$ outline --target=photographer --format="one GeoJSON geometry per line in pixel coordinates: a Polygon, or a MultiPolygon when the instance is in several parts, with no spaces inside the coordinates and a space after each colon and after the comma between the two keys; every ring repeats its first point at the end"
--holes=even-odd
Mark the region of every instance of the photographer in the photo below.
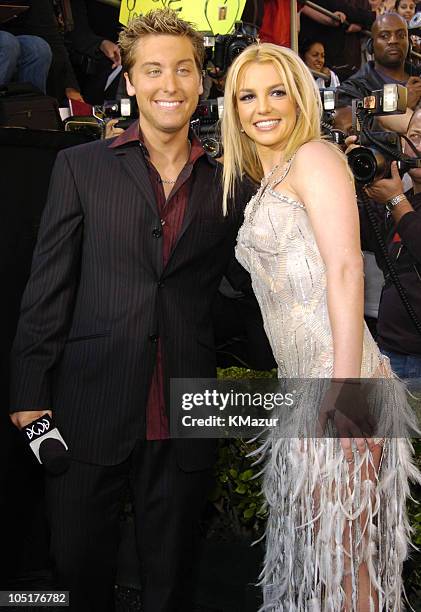
{"type": "MultiPolygon", "coordinates": [[[[409,301],[415,312],[420,313],[421,307],[421,168],[409,170],[409,174],[414,188],[405,195],[401,179],[395,161],[391,168],[391,178],[379,180],[366,187],[366,192],[381,208],[380,212],[388,213],[385,223],[388,253],[409,301]]],[[[385,282],[380,301],[377,328],[377,341],[382,352],[390,358],[392,368],[398,376],[404,379],[421,378],[421,337],[403,304],[396,287],[386,273],[385,282]]],[[[407,136],[420,151],[421,139],[421,109],[414,112],[408,128],[407,136]]],[[[414,153],[407,144],[404,152],[413,157],[414,153]]],[[[367,230],[367,224],[362,217],[363,230],[367,230]]],[[[355,139],[351,136],[347,142],[355,139]]]]}
{"type": "Polygon", "coordinates": [[[338,89],[340,107],[346,107],[350,118],[352,101],[370,95],[372,91],[382,89],[384,84],[393,83],[405,85],[408,90],[407,114],[386,119],[382,118],[381,123],[384,128],[403,133],[407,131],[407,125],[413,110],[417,107],[421,97],[421,81],[418,68],[408,62],[409,46],[408,30],[406,20],[396,13],[389,13],[378,16],[372,27],[372,41],[369,41],[369,45],[372,49],[374,61],[370,61],[354,75],[341,84],[338,89]]]}

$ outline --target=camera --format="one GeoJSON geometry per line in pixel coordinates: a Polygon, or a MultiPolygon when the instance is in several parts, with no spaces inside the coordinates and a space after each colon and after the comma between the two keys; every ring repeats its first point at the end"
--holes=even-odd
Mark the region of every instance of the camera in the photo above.
{"type": "MultiPolygon", "coordinates": [[[[223,79],[232,63],[241,52],[251,45],[257,42],[257,38],[250,34],[244,33],[240,22],[236,22],[233,34],[211,36],[205,34],[204,39],[206,53],[204,70],[213,79],[223,79]]],[[[219,122],[222,117],[223,109],[223,93],[221,90],[221,97],[200,101],[192,118],[191,126],[208,154],[213,157],[220,157],[222,153],[222,147],[219,130],[219,122]]]]}
{"type": "Polygon", "coordinates": [[[382,90],[376,90],[361,99],[353,100],[352,108],[353,118],[353,129],[361,146],[351,150],[348,154],[348,161],[356,182],[362,185],[367,185],[383,178],[389,178],[392,161],[397,160],[400,174],[402,175],[410,169],[416,167],[421,167],[421,161],[415,147],[410,143],[417,157],[409,157],[402,152],[400,135],[394,132],[376,131],[372,129],[374,117],[406,113],[407,104],[407,92],[406,87],[396,84],[385,84],[382,90]]]}
{"type": "Polygon", "coordinates": [[[205,37],[205,46],[208,51],[206,57],[206,63],[212,62],[215,68],[215,71],[208,71],[211,77],[216,78],[220,78],[225,76],[230,66],[237,56],[249,46],[257,42],[257,37],[244,33],[241,27],[241,23],[237,22],[233,33],[224,35],[208,36],[205,37]]]}
{"type": "Polygon", "coordinates": [[[84,116],[71,116],[64,121],[64,127],[65,131],[70,131],[84,134],[94,140],[105,138],[105,134],[106,124],[109,119],[118,118],[119,122],[116,126],[125,129],[133,120],[137,115],[137,106],[135,98],[123,98],[119,100],[105,100],[103,104],[92,107],[92,115],[84,116]]]}
{"type": "Polygon", "coordinates": [[[104,117],[109,118],[125,118],[135,116],[136,112],[136,106],[135,99],[129,98],[123,98],[119,100],[105,100],[101,107],[97,107],[100,112],[104,117]]]}

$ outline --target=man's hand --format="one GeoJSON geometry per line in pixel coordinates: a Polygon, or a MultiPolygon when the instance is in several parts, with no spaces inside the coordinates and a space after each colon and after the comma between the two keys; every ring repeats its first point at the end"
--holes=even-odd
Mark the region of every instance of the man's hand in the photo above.
{"type": "Polygon", "coordinates": [[[119,46],[109,40],[103,40],[100,45],[99,48],[101,51],[109,60],[113,62],[112,69],[116,68],[117,66],[121,65],[121,58],[119,46]]]}
{"type": "Polygon", "coordinates": [[[83,102],[85,102],[80,92],[73,88],[66,88],[65,90],[65,94],[67,98],[73,100],[83,102]]]}
{"type": "Polygon", "coordinates": [[[357,148],[361,146],[362,145],[357,144],[357,136],[355,135],[349,135],[351,136],[347,136],[344,143],[346,147],[345,152],[346,155],[355,148],[357,148]]]}
{"type": "Polygon", "coordinates": [[[346,31],[348,34],[361,32],[362,28],[362,26],[358,24],[353,23],[352,22],[346,31]]]}
{"type": "Polygon", "coordinates": [[[347,20],[347,16],[342,12],[340,11],[336,11],[333,13],[337,18],[338,16],[339,20],[333,19],[332,20],[332,25],[336,27],[340,26],[343,22],[347,20]]]}
{"type": "Polygon", "coordinates": [[[407,106],[413,110],[414,110],[421,96],[421,78],[412,76],[408,80],[406,86],[408,90],[407,106]]]}
{"type": "Polygon", "coordinates": [[[52,410],[42,410],[40,411],[25,411],[17,412],[10,414],[11,422],[19,429],[21,429],[30,423],[38,419],[47,414],[52,418],[52,410]]]}
{"type": "Polygon", "coordinates": [[[111,119],[106,123],[105,132],[105,139],[115,137],[123,133],[125,130],[121,128],[115,127],[119,120],[120,119],[114,118],[116,119],[111,119]]]}
{"type": "Polygon", "coordinates": [[[365,189],[370,198],[379,203],[384,204],[389,200],[395,196],[403,193],[404,190],[397,166],[397,162],[393,161],[391,165],[391,178],[383,179],[375,182],[365,189]]]}

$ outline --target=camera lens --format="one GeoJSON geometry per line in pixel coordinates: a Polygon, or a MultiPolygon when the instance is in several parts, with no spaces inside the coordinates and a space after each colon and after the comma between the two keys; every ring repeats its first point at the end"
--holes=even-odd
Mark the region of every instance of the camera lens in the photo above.
{"type": "Polygon", "coordinates": [[[377,162],[374,154],[370,149],[363,147],[359,147],[352,150],[347,156],[349,165],[356,181],[365,184],[371,183],[375,178],[377,171],[377,162]]]}
{"type": "Polygon", "coordinates": [[[202,145],[204,149],[209,156],[213,158],[220,157],[222,154],[222,150],[220,142],[217,139],[209,137],[202,140],[202,145]]]}
{"type": "Polygon", "coordinates": [[[235,59],[238,55],[247,48],[248,44],[245,40],[240,39],[231,43],[228,50],[229,64],[230,65],[235,59]]]}

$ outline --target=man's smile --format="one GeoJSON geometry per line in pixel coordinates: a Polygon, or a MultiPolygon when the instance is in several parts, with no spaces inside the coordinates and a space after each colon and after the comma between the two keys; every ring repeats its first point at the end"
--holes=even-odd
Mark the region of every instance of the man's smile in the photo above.
{"type": "Polygon", "coordinates": [[[181,104],[183,104],[183,101],[177,100],[173,101],[165,100],[155,100],[154,102],[161,108],[168,110],[176,109],[180,107],[181,104]]]}

